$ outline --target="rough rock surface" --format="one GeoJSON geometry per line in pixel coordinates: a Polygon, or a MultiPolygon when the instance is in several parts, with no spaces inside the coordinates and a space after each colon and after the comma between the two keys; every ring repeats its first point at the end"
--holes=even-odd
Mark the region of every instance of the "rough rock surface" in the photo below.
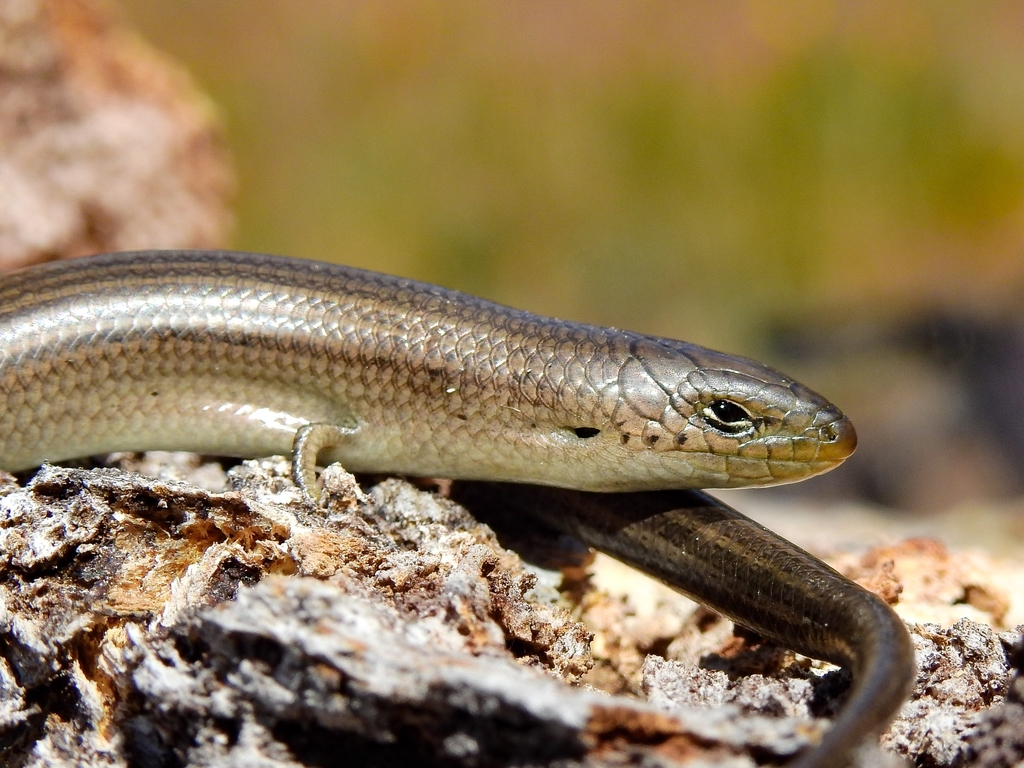
{"type": "MultiPolygon", "coordinates": [[[[330,504],[323,511],[308,506],[291,483],[284,460],[247,461],[224,476],[220,466],[177,455],[117,456],[120,464],[161,476],[155,480],[118,469],[43,468],[24,488],[9,476],[0,481],[0,759],[11,765],[293,765],[699,765],[780,764],[827,726],[847,684],[846,676],[759,641],[687,602],[666,596],[650,616],[640,616],[628,601],[595,590],[575,563],[558,591],[558,574],[533,569],[500,545],[491,530],[452,502],[393,479],[363,490],[338,467],[324,474],[330,504]],[[579,684],[581,679],[621,691],[613,696],[579,684]],[[588,629],[572,617],[588,620],[596,631],[594,664],[588,629]],[[180,478],[193,478],[214,489],[227,483],[232,490],[204,490],[180,478]]],[[[933,766],[1013,765],[1024,758],[1019,734],[1020,680],[1012,681],[1013,664],[1020,665],[1019,635],[965,619],[949,628],[921,624],[914,628],[921,670],[915,695],[882,743],[889,752],[866,751],[861,765],[899,765],[897,754],[933,766]]]]}
{"type": "Polygon", "coordinates": [[[185,72],[112,22],[99,0],[0,0],[0,272],[35,262],[102,251],[160,247],[211,247],[223,244],[231,220],[227,203],[234,183],[213,109],[200,97],[185,72]]]}
{"type": "Polygon", "coordinates": [[[114,469],[86,470],[45,467],[24,490],[8,479],[0,499],[2,691],[0,739],[8,765],[172,765],[323,765],[343,759],[375,765],[404,764],[413,759],[435,764],[603,764],[638,754],[656,765],[669,756],[731,754],[729,746],[707,745],[675,719],[646,704],[565,686],[590,668],[589,632],[571,618],[556,592],[536,588],[536,578],[481,525],[455,504],[394,480],[381,483],[366,497],[343,472],[327,475],[330,505],[325,512],[308,507],[286,476],[287,464],[272,461],[246,464],[231,473],[236,490],[216,494],[175,480],[151,480],[114,469]]]}

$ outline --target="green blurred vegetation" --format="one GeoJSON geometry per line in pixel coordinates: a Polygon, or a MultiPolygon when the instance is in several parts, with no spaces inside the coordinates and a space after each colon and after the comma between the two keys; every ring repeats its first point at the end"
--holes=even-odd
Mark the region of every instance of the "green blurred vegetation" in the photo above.
{"type": "Polygon", "coordinates": [[[224,118],[239,173],[237,247],[338,261],[430,280],[544,313],[634,328],[755,355],[771,323],[903,311],[932,304],[1007,301],[1024,272],[1024,12],[1019,3],[846,2],[762,3],[444,1],[119,0],[123,15],[150,41],[185,64],[215,101],[224,118]]]}

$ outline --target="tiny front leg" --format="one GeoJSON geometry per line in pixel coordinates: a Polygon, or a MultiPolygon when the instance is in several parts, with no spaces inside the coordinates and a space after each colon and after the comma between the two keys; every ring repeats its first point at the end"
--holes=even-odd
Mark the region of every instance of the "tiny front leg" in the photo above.
{"type": "Polygon", "coordinates": [[[318,456],[323,450],[341,445],[355,433],[355,429],[327,423],[309,423],[297,430],[293,445],[293,479],[308,500],[317,506],[320,502],[320,491],[316,485],[316,462],[318,456]]]}

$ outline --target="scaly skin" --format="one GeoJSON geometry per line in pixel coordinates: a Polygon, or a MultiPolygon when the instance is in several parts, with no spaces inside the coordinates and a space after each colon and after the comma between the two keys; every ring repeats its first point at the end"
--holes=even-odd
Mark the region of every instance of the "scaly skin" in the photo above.
{"type": "Polygon", "coordinates": [[[251,254],[169,252],[108,255],[42,267],[3,277],[0,295],[0,467],[15,471],[51,461],[115,450],[182,449],[241,456],[287,453],[297,428],[308,423],[336,424],[355,430],[329,457],[355,470],[539,483],[588,490],[733,487],[794,481],[833,468],[853,451],[857,439],[848,419],[825,399],[766,366],[676,341],[539,317],[434,286],[345,267],[251,254]],[[727,402],[741,420],[717,429],[711,406],[727,402]]]}
{"type": "MultiPolygon", "coordinates": [[[[37,267],[4,277],[0,289],[0,468],[14,471],[53,461],[118,450],[188,450],[241,457],[284,453],[305,441],[312,454],[330,433],[326,458],[353,470],[538,484],[573,489],[580,513],[565,512],[563,523],[593,544],[645,569],[744,624],[803,653],[852,665],[860,681],[837,728],[825,737],[831,756],[803,766],[839,765],[848,748],[886,724],[905,696],[913,666],[906,633],[887,607],[803,552],[717,502],[636,492],[788,483],[834,468],[855,449],[856,435],[848,419],[825,399],[767,366],[686,343],[541,317],[422,283],[329,264],[244,253],[167,251],[113,254],[37,267]],[[694,509],[741,518],[714,538],[685,538],[698,518],[694,509]],[[650,510],[651,499],[660,499],[644,525],[624,524],[622,516],[650,510]],[[630,491],[634,494],[593,496],[578,491],[630,491]]],[[[296,449],[296,474],[301,480],[313,458],[296,449]]]]}
{"type": "Polygon", "coordinates": [[[844,706],[819,744],[791,761],[790,768],[839,768],[847,765],[853,751],[868,737],[877,736],[886,728],[911,691],[915,676],[914,646],[902,621],[879,597],[857,585],[810,554],[714,498],[699,491],[653,491],[624,494],[601,494],[525,485],[471,483],[454,485],[453,498],[467,506],[511,519],[531,515],[648,574],[741,625],[798,652],[852,669],[854,681],[844,706]]]}

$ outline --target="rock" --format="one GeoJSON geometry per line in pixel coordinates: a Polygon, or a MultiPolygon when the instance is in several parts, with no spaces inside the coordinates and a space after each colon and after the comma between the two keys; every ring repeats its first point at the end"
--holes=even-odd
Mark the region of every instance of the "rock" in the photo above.
{"type": "Polygon", "coordinates": [[[0,197],[0,272],[40,261],[104,251],[162,247],[214,247],[224,243],[231,219],[227,203],[233,188],[233,177],[214,108],[199,94],[183,70],[116,24],[97,0],[5,0],[0,3],[0,197]]]}
{"type": "MultiPolygon", "coordinates": [[[[294,486],[285,459],[245,462],[227,473],[227,490],[205,490],[185,480],[192,474],[215,486],[219,467],[181,455],[124,455],[119,462],[179,478],[152,479],[114,468],[91,470],[45,467],[23,489],[10,475],[0,478],[0,742],[6,762],[21,765],[329,765],[343,743],[346,765],[510,765],[729,765],[780,764],[822,732],[841,701],[849,676],[759,641],[685,600],[672,607],[669,593],[653,604],[657,618],[641,616],[628,600],[596,590],[586,579],[562,584],[503,548],[492,532],[452,501],[392,479],[364,490],[337,466],[325,472],[326,509],[311,508],[294,486]],[[612,696],[578,684],[593,679],[590,631],[571,616],[597,619],[599,668],[622,694],[612,696]]],[[[921,675],[912,699],[883,740],[884,751],[864,750],[860,766],[898,765],[897,754],[935,766],[1001,765],[1021,751],[1014,720],[1022,704],[1009,659],[1018,635],[964,619],[951,627],[914,626],[921,675]]],[[[569,574],[581,570],[572,553],[569,574]]]]}
{"type": "Polygon", "coordinates": [[[217,493],[175,480],[155,480],[114,469],[87,470],[44,467],[23,490],[7,480],[0,502],[0,550],[3,565],[0,729],[7,762],[26,765],[259,764],[314,765],[344,740],[347,757],[373,765],[411,759],[450,764],[581,764],[592,756],[600,764],[637,753],[658,765],[664,754],[719,755],[735,750],[707,747],[677,720],[650,706],[569,686],[590,668],[589,631],[572,619],[558,596],[535,590],[536,577],[484,527],[453,503],[391,479],[363,494],[350,476],[333,472],[327,478],[328,509],[310,509],[288,478],[286,461],[248,462],[230,473],[233,490],[217,493]]]}

